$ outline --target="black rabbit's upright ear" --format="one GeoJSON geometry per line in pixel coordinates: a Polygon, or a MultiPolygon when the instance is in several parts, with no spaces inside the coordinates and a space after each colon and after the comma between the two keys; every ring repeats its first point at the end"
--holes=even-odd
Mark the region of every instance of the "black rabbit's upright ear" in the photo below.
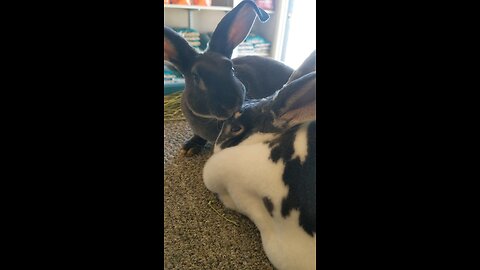
{"type": "Polygon", "coordinates": [[[292,126],[296,124],[314,120],[316,119],[316,70],[293,81],[278,91],[272,102],[272,110],[275,116],[275,120],[281,120],[282,123],[288,123],[288,126],[292,126]]]}
{"type": "Polygon", "coordinates": [[[250,32],[257,15],[261,22],[265,22],[269,19],[269,15],[263,10],[258,7],[253,0],[245,0],[241,2],[233,9],[224,16],[216,28],[212,36],[207,49],[209,51],[216,52],[221,54],[230,59],[234,48],[242,42],[247,37],[250,32]]]}
{"type": "Polygon", "coordinates": [[[194,48],[190,46],[186,40],[176,32],[170,28],[164,25],[164,60],[168,61],[174,65],[178,70],[184,74],[189,70],[197,53],[194,48]]]}
{"type": "Polygon", "coordinates": [[[287,84],[313,71],[316,71],[316,50],[314,50],[301,65],[301,66],[294,71],[287,82],[287,84]]]}

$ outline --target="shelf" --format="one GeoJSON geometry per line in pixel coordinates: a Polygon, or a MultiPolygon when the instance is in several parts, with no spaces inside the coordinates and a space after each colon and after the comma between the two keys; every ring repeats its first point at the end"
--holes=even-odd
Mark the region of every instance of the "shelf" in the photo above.
{"type": "MultiPolygon", "coordinates": [[[[224,6],[207,6],[187,5],[167,4],[164,4],[164,8],[175,9],[195,10],[201,11],[199,10],[214,11],[224,11],[228,12],[228,11],[232,10],[232,7],[224,6]]],[[[269,14],[273,14],[274,12],[275,11],[264,10],[269,14]]]]}

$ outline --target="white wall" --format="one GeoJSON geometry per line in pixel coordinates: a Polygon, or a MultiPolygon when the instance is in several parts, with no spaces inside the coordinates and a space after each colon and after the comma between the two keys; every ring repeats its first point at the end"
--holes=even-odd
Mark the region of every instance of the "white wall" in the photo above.
{"type": "Polygon", "coordinates": [[[290,21],[289,32],[288,30],[285,47],[285,57],[284,62],[293,68],[297,68],[316,48],[316,0],[294,0],[290,21]]]}

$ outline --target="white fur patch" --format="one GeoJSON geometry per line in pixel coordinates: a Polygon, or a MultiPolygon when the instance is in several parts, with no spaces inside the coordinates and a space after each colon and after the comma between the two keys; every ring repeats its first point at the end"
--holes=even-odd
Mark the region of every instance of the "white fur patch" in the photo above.
{"type": "Polygon", "coordinates": [[[274,206],[274,214],[280,214],[279,206],[282,200],[288,193],[288,188],[283,183],[282,178],[284,167],[283,163],[274,163],[269,160],[270,152],[268,145],[262,143],[242,145],[225,149],[214,154],[206,163],[203,171],[203,175],[205,186],[211,191],[218,194],[227,193],[234,203],[238,211],[250,217],[253,221],[258,220],[262,223],[263,218],[271,219],[263,203],[262,199],[266,196],[270,198],[274,206]]]}
{"type": "Polygon", "coordinates": [[[216,153],[220,151],[221,149],[219,145],[215,144],[214,147],[213,153],[215,154],[216,153]]]}
{"type": "Polygon", "coordinates": [[[307,142],[307,138],[308,124],[303,124],[297,131],[295,135],[294,145],[294,151],[293,158],[299,157],[301,163],[304,163],[307,155],[308,153],[307,142]]]}
{"type": "MultiPolygon", "coordinates": [[[[208,189],[215,193],[221,194],[227,192],[235,202],[235,196],[244,196],[244,194],[254,195],[262,209],[268,214],[263,204],[262,198],[267,196],[271,199],[273,204],[278,206],[282,198],[286,196],[288,191],[282,180],[284,165],[281,163],[276,164],[269,160],[270,152],[268,145],[262,143],[242,145],[224,149],[213,155],[206,163],[203,172],[204,183],[208,189]]],[[[240,212],[242,207],[238,206],[240,212]]],[[[244,210],[247,211],[248,207],[244,210]]]]}

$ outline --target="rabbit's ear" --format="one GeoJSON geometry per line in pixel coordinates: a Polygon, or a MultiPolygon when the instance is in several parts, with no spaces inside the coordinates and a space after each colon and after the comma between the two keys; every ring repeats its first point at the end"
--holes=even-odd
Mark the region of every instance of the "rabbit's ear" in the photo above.
{"type": "Polygon", "coordinates": [[[194,48],[190,46],[186,40],[175,31],[168,27],[164,26],[164,60],[165,60],[171,63],[184,74],[189,70],[197,53],[194,48]]]}
{"type": "Polygon", "coordinates": [[[287,82],[287,84],[313,71],[316,71],[316,50],[314,50],[307,58],[302,64],[301,66],[294,71],[287,82]]]}
{"type": "Polygon", "coordinates": [[[291,82],[278,91],[272,102],[272,110],[275,116],[275,120],[281,120],[282,123],[287,122],[289,127],[296,124],[317,119],[316,118],[316,71],[313,71],[291,82]]]}
{"type": "Polygon", "coordinates": [[[216,28],[211,38],[207,50],[210,51],[219,53],[230,59],[234,48],[242,42],[247,37],[250,32],[257,15],[261,22],[265,22],[269,19],[269,15],[263,10],[258,7],[253,0],[245,0],[241,2],[233,9],[224,16],[216,28]]]}

